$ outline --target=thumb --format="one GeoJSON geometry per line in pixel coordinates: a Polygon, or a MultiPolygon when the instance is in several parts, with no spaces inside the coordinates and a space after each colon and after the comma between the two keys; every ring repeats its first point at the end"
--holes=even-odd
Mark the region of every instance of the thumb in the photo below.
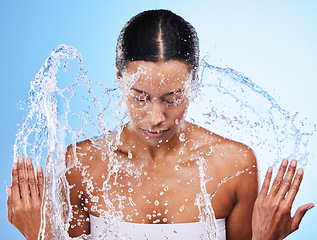
{"type": "Polygon", "coordinates": [[[291,233],[295,231],[299,228],[299,225],[306,212],[314,207],[315,205],[311,203],[300,206],[298,209],[297,209],[292,220],[291,229],[291,233]]]}

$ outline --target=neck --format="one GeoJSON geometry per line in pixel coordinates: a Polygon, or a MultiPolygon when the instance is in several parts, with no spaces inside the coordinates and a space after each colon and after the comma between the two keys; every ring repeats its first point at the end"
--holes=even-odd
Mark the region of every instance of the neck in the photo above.
{"type": "Polygon", "coordinates": [[[152,146],[144,142],[139,138],[137,134],[132,133],[133,130],[129,129],[126,124],[123,130],[121,136],[121,141],[124,144],[119,148],[125,152],[130,152],[139,159],[146,161],[146,164],[150,164],[157,165],[165,163],[169,156],[175,153],[175,152],[179,152],[181,148],[185,145],[179,140],[180,134],[184,134],[182,128],[173,135],[167,142],[163,142],[155,146],[152,146]]]}

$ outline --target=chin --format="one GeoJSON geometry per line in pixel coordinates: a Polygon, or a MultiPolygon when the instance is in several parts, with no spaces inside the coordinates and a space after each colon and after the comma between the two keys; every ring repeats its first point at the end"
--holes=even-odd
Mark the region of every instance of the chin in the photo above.
{"type": "Polygon", "coordinates": [[[139,136],[142,140],[143,142],[149,146],[153,147],[157,147],[165,144],[169,142],[171,138],[175,135],[176,130],[174,129],[170,129],[161,137],[150,137],[146,136],[142,130],[140,130],[140,134],[139,136]]]}
{"type": "Polygon", "coordinates": [[[143,129],[148,129],[141,126],[135,125],[134,124],[130,122],[131,123],[127,126],[131,129],[130,130],[134,132],[145,145],[147,145],[151,147],[155,147],[168,143],[178,131],[179,127],[179,125],[177,126],[173,125],[166,129],[167,130],[163,133],[154,134],[148,131],[147,131],[143,129]]]}

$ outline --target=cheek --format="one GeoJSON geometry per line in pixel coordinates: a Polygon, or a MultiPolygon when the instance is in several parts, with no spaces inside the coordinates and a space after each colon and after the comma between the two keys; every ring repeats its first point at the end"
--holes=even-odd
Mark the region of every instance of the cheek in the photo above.
{"type": "Polygon", "coordinates": [[[173,120],[179,119],[177,120],[181,120],[185,117],[188,106],[188,102],[184,102],[176,108],[171,110],[170,113],[171,118],[175,119],[173,120]]]}
{"type": "Polygon", "coordinates": [[[135,104],[132,103],[128,101],[126,104],[128,115],[128,116],[131,122],[132,121],[142,121],[140,120],[144,119],[145,110],[141,108],[136,108],[135,104]]]}

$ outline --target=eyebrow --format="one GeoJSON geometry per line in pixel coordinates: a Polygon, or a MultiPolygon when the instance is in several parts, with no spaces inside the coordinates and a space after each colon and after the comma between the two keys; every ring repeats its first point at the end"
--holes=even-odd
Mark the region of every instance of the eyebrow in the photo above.
{"type": "Polygon", "coordinates": [[[175,93],[186,91],[183,89],[178,89],[174,90],[164,95],[166,95],[177,94],[175,93]]]}
{"type": "MultiPolygon", "coordinates": [[[[183,92],[185,90],[183,89],[176,89],[172,91],[163,95],[164,96],[175,94],[179,92],[183,92]]],[[[139,93],[147,95],[149,94],[147,93],[146,92],[135,88],[131,88],[131,90],[133,90],[139,93]]]]}
{"type": "Polygon", "coordinates": [[[133,90],[139,93],[145,94],[148,95],[147,93],[141,90],[133,88],[130,89],[133,90]]]}

